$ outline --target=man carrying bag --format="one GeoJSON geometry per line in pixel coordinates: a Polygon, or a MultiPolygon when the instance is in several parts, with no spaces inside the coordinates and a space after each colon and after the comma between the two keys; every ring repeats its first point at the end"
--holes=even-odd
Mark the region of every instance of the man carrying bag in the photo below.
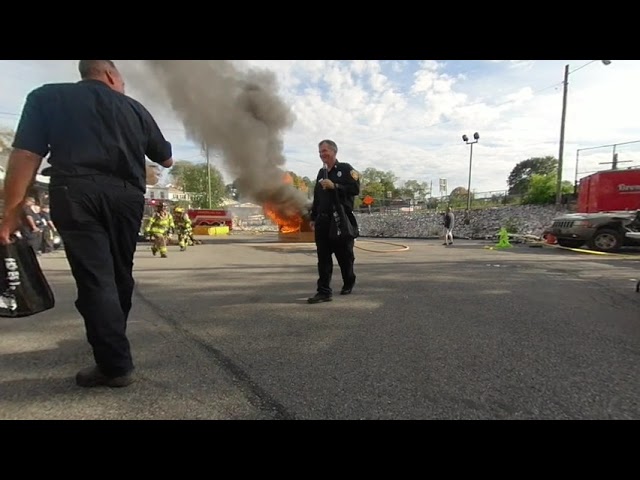
{"type": "Polygon", "coordinates": [[[324,140],[319,143],[319,154],[324,164],[318,173],[310,216],[312,226],[314,230],[318,261],[317,294],[307,300],[309,304],[332,301],[331,279],[333,271],[333,256],[334,254],[341,270],[343,282],[342,295],[350,294],[355,284],[356,278],[353,267],[355,258],[353,250],[355,239],[358,235],[358,227],[353,211],[354,199],[360,192],[360,180],[358,172],[348,163],[339,162],[336,157],[338,149],[336,143],[331,140],[324,140]]]}
{"type": "Polygon", "coordinates": [[[132,307],[134,283],[133,262],[138,235],[144,212],[146,181],[146,158],[166,168],[173,165],[171,144],[165,139],[154,118],[142,104],[125,94],[125,81],[112,60],[81,60],[77,63],[81,79],[77,82],[47,84],[33,90],[27,95],[10,154],[5,182],[5,215],[0,226],[0,245],[11,245],[10,235],[18,228],[21,204],[43,158],[48,157],[49,166],[41,174],[50,176],[49,199],[51,218],[63,241],[66,257],[77,287],[76,308],[84,320],[87,340],[92,347],[93,363],[75,374],[76,385],[83,387],[126,387],[135,381],[133,356],[127,332],[128,318],[132,307]]]}

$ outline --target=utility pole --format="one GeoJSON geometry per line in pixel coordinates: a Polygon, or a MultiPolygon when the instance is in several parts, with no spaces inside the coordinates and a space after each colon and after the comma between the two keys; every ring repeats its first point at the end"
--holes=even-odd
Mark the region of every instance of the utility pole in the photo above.
{"type": "Polygon", "coordinates": [[[206,163],[207,167],[207,171],[208,193],[208,208],[210,209],[212,208],[212,204],[211,181],[211,175],[210,162],[209,149],[208,145],[205,145],[206,163]]]}
{"type": "Polygon", "coordinates": [[[468,179],[467,200],[467,209],[466,207],[467,214],[469,213],[471,205],[471,175],[472,167],[473,147],[473,143],[476,143],[474,142],[470,142],[470,150],[469,171],[468,179]]]}
{"type": "Polygon", "coordinates": [[[475,140],[470,142],[466,134],[462,136],[463,141],[470,146],[469,172],[468,180],[467,199],[467,216],[470,210],[471,204],[471,178],[472,168],[473,148],[473,144],[478,143],[480,136],[477,131],[473,136],[475,140]]]}
{"type": "Polygon", "coordinates": [[[557,176],[556,195],[556,207],[560,209],[562,197],[562,181],[563,159],[564,147],[565,127],[567,103],[568,86],[569,68],[569,64],[565,65],[563,87],[563,100],[561,122],[560,140],[559,151],[557,176]]]}
{"type": "Polygon", "coordinates": [[[610,164],[612,165],[611,169],[613,170],[617,170],[618,168],[618,163],[630,163],[634,161],[632,160],[627,160],[619,161],[618,158],[618,153],[613,153],[613,158],[611,162],[599,162],[599,164],[610,164]]]}
{"type": "MultiPolygon", "coordinates": [[[[565,129],[568,89],[568,80],[570,72],[569,69],[570,65],[565,65],[563,85],[563,101],[561,122],[560,143],[559,148],[556,193],[556,206],[559,210],[562,202],[562,196],[561,192],[562,188],[563,162],[565,129]]],[[[574,70],[574,72],[583,68],[595,62],[595,59],[574,70]]],[[[611,60],[600,60],[606,66],[612,64],[611,60]]],[[[577,184],[577,158],[576,161],[576,178],[574,183],[577,184]]]]}

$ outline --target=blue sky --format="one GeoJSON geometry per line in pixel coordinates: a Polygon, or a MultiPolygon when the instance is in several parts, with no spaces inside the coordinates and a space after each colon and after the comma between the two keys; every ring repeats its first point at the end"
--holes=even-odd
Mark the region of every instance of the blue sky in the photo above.
{"type": "MultiPolygon", "coordinates": [[[[640,61],[614,60],[606,67],[598,60],[580,69],[591,60],[411,61],[296,61],[259,61],[238,62],[273,71],[278,78],[281,96],[291,107],[296,116],[294,126],[284,134],[285,167],[302,176],[314,177],[321,164],[317,154],[317,142],[324,138],[333,138],[340,147],[338,158],[361,170],[370,167],[393,172],[402,180],[414,179],[433,183],[437,195],[438,178],[446,178],[450,189],[467,185],[469,170],[469,148],[460,137],[479,132],[481,141],[474,146],[472,188],[477,192],[506,190],[506,178],[517,163],[530,157],[550,155],[558,157],[564,64],[571,67],[566,125],[564,178],[574,181],[576,150],[598,146],[640,140],[636,117],[640,104],[637,82],[640,77],[640,61]]],[[[77,80],[76,60],[1,60],[0,65],[0,128],[14,129],[26,94],[43,83],[77,80]]],[[[204,160],[199,147],[186,138],[182,125],[167,107],[145,97],[131,83],[126,93],[143,101],[156,117],[166,136],[174,144],[174,158],[199,162],[204,160]]],[[[612,147],[581,151],[579,175],[607,167],[599,163],[611,160],[612,147]]],[[[640,164],[640,142],[617,147],[622,168],[640,164]]],[[[214,159],[228,182],[232,181],[222,162],[214,159]]],[[[117,61],[126,77],[130,62],[117,61]]]]}

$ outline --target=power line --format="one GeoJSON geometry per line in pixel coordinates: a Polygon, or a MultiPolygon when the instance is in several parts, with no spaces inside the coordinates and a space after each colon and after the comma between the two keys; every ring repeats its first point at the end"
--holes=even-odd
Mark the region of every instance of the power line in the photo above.
{"type": "MultiPolygon", "coordinates": [[[[451,122],[453,119],[448,119],[426,126],[420,126],[400,132],[400,136],[414,131],[428,129],[451,122]]],[[[394,136],[393,134],[380,137],[376,137],[357,143],[352,144],[352,146],[356,146],[390,138],[394,136]]],[[[552,88],[560,86],[564,82],[560,81],[548,86],[532,92],[532,96],[552,88]]],[[[467,108],[485,104],[485,101],[477,101],[477,102],[461,106],[456,108],[467,108]]],[[[498,108],[505,105],[516,102],[518,100],[508,100],[496,105],[492,105],[493,108],[498,108]]],[[[162,130],[186,133],[186,129],[170,128],[164,128],[162,130]]],[[[8,112],[0,112],[0,115],[20,116],[20,114],[8,112]]],[[[588,62],[572,71],[573,72],[585,67],[591,63],[596,62],[593,60],[588,62]]]]}
{"type": "MultiPolygon", "coordinates": [[[[450,118],[425,126],[419,126],[404,130],[400,132],[382,136],[373,137],[360,142],[351,144],[351,146],[357,146],[381,140],[389,139],[397,135],[401,136],[416,131],[429,129],[438,126],[446,124],[454,120],[450,118]]],[[[532,97],[546,90],[557,87],[563,84],[563,80],[537,90],[531,93],[532,97]]],[[[498,104],[489,106],[493,108],[497,108],[516,102],[518,99],[510,99],[498,104]]],[[[457,107],[458,109],[462,109],[480,105],[486,105],[485,101],[478,101],[473,103],[457,107]]],[[[179,132],[183,134],[187,133],[184,128],[163,128],[162,131],[168,131],[179,132]]],[[[570,73],[577,71],[597,61],[598,60],[591,60],[571,71],[570,73]]],[[[5,115],[19,117],[21,114],[0,111],[0,115],[5,115]]],[[[421,150],[425,150],[420,147],[415,147],[421,150]]],[[[452,144],[447,146],[452,146],[452,144]]]]}
{"type": "Polygon", "coordinates": [[[570,71],[569,74],[573,73],[591,64],[592,63],[596,62],[598,60],[592,60],[588,62],[587,62],[581,66],[576,68],[576,69],[570,71]]]}

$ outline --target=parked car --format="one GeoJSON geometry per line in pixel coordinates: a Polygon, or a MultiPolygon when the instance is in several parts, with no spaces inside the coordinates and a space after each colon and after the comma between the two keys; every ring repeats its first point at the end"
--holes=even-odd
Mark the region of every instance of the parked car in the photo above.
{"type": "Polygon", "coordinates": [[[568,213],[554,219],[552,225],[544,231],[544,235],[552,234],[560,246],[572,248],[578,248],[584,245],[591,249],[604,252],[614,252],[625,246],[640,246],[640,241],[625,234],[629,232],[640,232],[640,210],[634,211],[602,212],[596,213],[568,213]]]}

